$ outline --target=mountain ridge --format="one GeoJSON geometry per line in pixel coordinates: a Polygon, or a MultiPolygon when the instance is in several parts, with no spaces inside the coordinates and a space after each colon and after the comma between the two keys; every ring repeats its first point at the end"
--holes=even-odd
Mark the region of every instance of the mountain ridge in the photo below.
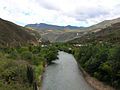
{"type": "Polygon", "coordinates": [[[120,43],[120,22],[112,24],[111,25],[96,32],[94,31],[89,32],[83,36],[81,37],[76,38],[70,41],[67,42],[72,43],[79,43],[83,44],[84,43],[95,42],[99,42],[114,43],[120,43]]]}
{"type": "Polygon", "coordinates": [[[105,20],[96,24],[93,25],[85,28],[84,30],[89,30],[87,31],[98,29],[102,29],[112,25],[113,24],[120,22],[120,18],[114,18],[116,19],[106,20],[105,20]]]}
{"type": "MultiPolygon", "coordinates": [[[[75,30],[76,26],[72,26],[70,25],[66,26],[62,26],[52,25],[57,28],[52,28],[52,26],[47,24],[41,23],[41,27],[42,25],[43,27],[42,29],[38,28],[36,30],[36,27],[32,28],[34,27],[31,26],[29,31],[29,27],[26,25],[25,27],[19,26],[9,21],[4,20],[0,18],[0,44],[4,46],[4,44],[6,45],[11,43],[11,45],[14,44],[18,44],[17,41],[19,41],[19,43],[33,42],[37,42],[36,39],[39,40],[39,38],[43,38],[47,39],[51,42],[66,42],[72,40],[76,39],[74,38],[79,38],[89,34],[91,33],[95,33],[99,32],[98,33],[102,30],[103,30],[108,27],[112,27],[110,26],[116,23],[119,23],[120,22],[120,18],[110,20],[106,20],[104,21],[89,27],[82,27],[82,29],[75,30]],[[49,27],[44,27],[47,25],[49,27]]],[[[38,25],[39,28],[39,24],[37,24],[35,26],[38,25]]],[[[34,24],[30,24],[32,25],[34,26],[34,24]]],[[[78,26],[77,28],[79,28],[78,26]]]]}
{"type": "Polygon", "coordinates": [[[39,24],[29,24],[25,25],[25,27],[29,27],[37,29],[41,29],[54,30],[60,30],[71,29],[69,30],[73,29],[71,30],[76,29],[83,29],[84,27],[73,26],[69,25],[65,26],[53,25],[51,24],[41,23],[39,24]]]}
{"type": "Polygon", "coordinates": [[[41,24],[32,24],[24,26],[27,27],[33,28],[38,30],[37,31],[44,33],[42,34],[42,38],[47,38],[49,41],[54,42],[65,42],[71,40],[75,39],[73,38],[78,38],[85,35],[85,34],[93,32],[97,32],[103,29],[112,25],[113,24],[118,23],[120,22],[120,18],[116,18],[116,19],[109,20],[105,20],[101,22],[91,26],[87,27],[81,27],[80,29],[78,26],[76,31],[74,28],[75,27],[70,25],[66,26],[62,26],[62,28],[58,30],[59,26],[57,26],[55,25],[56,28],[54,28],[50,25],[47,26],[49,27],[44,27],[47,25],[43,23],[41,24]]]}

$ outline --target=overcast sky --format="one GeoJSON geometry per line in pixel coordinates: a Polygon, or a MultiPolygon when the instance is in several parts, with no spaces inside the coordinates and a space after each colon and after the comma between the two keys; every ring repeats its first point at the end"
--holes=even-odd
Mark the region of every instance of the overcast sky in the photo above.
{"type": "Polygon", "coordinates": [[[45,23],[59,25],[64,25],[83,26],[89,26],[97,23],[107,19],[111,19],[120,17],[120,0],[0,0],[0,18],[2,18],[6,20],[8,20],[20,25],[24,25],[34,23],[45,23]]]}

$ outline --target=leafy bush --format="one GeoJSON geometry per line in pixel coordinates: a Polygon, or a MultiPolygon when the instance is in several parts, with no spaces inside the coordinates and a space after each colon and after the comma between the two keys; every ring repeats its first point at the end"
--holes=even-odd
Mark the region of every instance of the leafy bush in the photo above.
{"type": "Polygon", "coordinates": [[[30,60],[28,61],[32,60],[33,54],[32,53],[28,51],[25,51],[21,53],[21,58],[24,60],[30,60]]]}
{"type": "Polygon", "coordinates": [[[57,58],[58,49],[54,46],[50,46],[43,48],[40,47],[42,46],[34,46],[30,45],[30,46],[23,47],[9,48],[1,48],[0,51],[0,90],[32,90],[36,88],[38,84],[40,84],[41,81],[37,81],[39,80],[39,77],[42,73],[44,69],[45,63],[48,62],[50,63],[57,58]]]}
{"type": "Polygon", "coordinates": [[[97,78],[102,81],[106,82],[108,84],[113,86],[117,88],[119,88],[120,78],[120,54],[119,56],[120,52],[120,46],[118,45],[113,45],[101,43],[102,44],[92,44],[88,45],[90,44],[84,46],[84,45],[79,48],[80,49],[74,50],[74,54],[77,59],[77,62],[89,73],[93,76],[97,78]]]}

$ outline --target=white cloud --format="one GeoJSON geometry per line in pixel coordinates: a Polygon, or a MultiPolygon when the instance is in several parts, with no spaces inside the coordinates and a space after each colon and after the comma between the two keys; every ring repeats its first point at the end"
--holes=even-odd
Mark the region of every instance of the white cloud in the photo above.
{"type": "Polygon", "coordinates": [[[86,26],[91,25],[97,23],[106,19],[112,19],[120,16],[120,0],[0,0],[0,17],[4,19],[9,20],[18,24],[23,25],[31,23],[46,23],[60,25],[69,25],[86,26]]]}

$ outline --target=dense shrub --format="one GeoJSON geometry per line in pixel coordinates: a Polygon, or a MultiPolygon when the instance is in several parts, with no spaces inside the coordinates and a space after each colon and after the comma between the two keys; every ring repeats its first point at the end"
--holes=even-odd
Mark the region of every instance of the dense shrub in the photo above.
{"type": "Polygon", "coordinates": [[[78,63],[91,75],[108,84],[113,86],[114,87],[119,88],[120,82],[120,46],[118,45],[113,45],[101,43],[102,44],[89,44],[84,46],[84,45],[79,48],[80,49],[74,50],[74,54],[76,58],[78,63]]]}
{"type": "Polygon", "coordinates": [[[24,60],[30,60],[28,61],[32,60],[33,54],[32,53],[28,51],[25,51],[21,53],[21,58],[24,60]]]}
{"type": "Polygon", "coordinates": [[[39,77],[42,73],[44,69],[44,67],[46,63],[50,63],[54,60],[57,59],[57,55],[58,51],[56,47],[55,46],[51,46],[43,47],[43,48],[40,46],[30,46],[32,45],[24,47],[8,48],[0,48],[0,90],[31,90],[36,89],[38,84],[40,84],[39,77]]]}

